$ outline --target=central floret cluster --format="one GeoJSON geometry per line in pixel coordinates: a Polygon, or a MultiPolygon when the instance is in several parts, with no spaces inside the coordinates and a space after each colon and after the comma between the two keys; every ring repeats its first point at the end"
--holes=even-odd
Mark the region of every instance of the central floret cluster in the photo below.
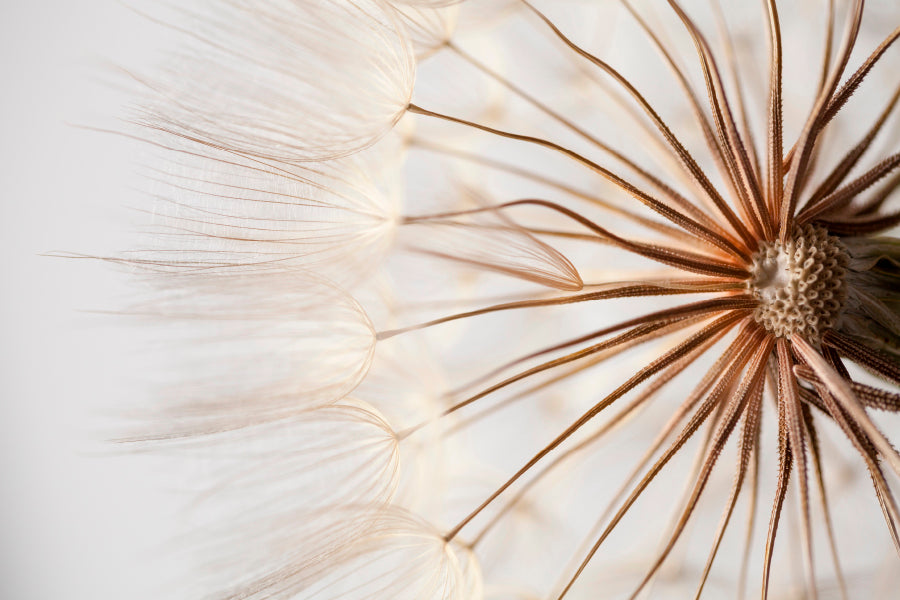
{"type": "Polygon", "coordinates": [[[800,334],[810,340],[818,340],[826,329],[833,327],[843,306],[846,295],[845,277],[848,258],[846,250],[838,238],[828,235],[824,228],[814,225],[806,225],[796,230],[792,238],[786,242],[763,242],[752,260],[748,286],[759,303],[753,318],[776,336],[789,338],[800,334]]]}

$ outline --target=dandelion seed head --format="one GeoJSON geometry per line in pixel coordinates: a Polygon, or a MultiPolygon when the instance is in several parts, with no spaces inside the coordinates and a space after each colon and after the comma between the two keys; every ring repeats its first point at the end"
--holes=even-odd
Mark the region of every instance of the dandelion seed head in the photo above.
{"type": "Polygon", "coordinates": [[[840,534],[833,531],[833,433],[874,485],[886,535],[900,550],[900,512],[884,469],[900,477],[900,456],[869,410],[900,412],[900,393],[856,380],[850,361],[894,385],[900,378],[900,242],[895,238],[900,159],[894,132],[900,97],[867,74],[889,68],[900,33],[868,33],[862,2],[590,2],[539,0],[209,0],[222,8],[210,22],[194,14],[190,61],[168,64],[163,99],[147,108],[148,139],[170,157],[154,174],[173,189],[162,194],[160,245],[130,263],[149,268],[174,292],[155,311],[208,327],[207,344],[192,351],[202,381],[175,407],[167,438],[233,439],[240,464],[252,474],[234,478],[234,496],[260,489],[230,548],[227,600],[439,600],[608,598],[627,585],[636,597],[736,597],[749,591],[755,569],[761,597],[779,597],[790,569],[803,572],[804,596],[812,596],[833,575],[844,588],[840,534]],[[750,512],[742,550],[735,547],[736,509],[745,500],[750,512]],[[860,112],[858,88],[880,103],[877,119],[860,112]],[[274,446],[276,460],[249,452],[254,438],[274,446]],[[652,500],[673,509],[666,522],[647,512],[652,500]],[[716,530],[703,514],[724,496],[716,530]],[[240,554],[241,538],[256,552],[249,563],[240,554]],[[662,535],[657,551],[645,547],[648,533],[662,535]],[[819,549],[825,539],[832,555],[826,567],[819,549]],[[684,481],[684,493],[671,495],[672,481],[684,481]],[[706,558],[702,572],[683,566],[706,558]]]}
{"type": "Polygon", "coordinates": [[[762,242],[758,251],[752,257],[748,286],[759,305],[754,312],[754,319],[777,337],[805,336],[818,341],[824,331],[834,326],[843,307],[847,292],[845,277],[848,260],[846,249],[837,237],[830,236],[825,228],[810,224],[798,229],[787,242],[762,242]]]}

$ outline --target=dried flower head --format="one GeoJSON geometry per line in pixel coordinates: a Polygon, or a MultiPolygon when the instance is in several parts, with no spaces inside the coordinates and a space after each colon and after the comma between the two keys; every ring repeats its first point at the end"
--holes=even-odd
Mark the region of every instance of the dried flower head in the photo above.
{"type": "Polygon", "coordinates": [[[900,404],[900,240],[889,236],[900,222],[897,126],[900,8],[861,0],[604,2],[505,0],[210,0],[169,16],[184,27],[186,47],[156,74],[141,78],[149,96],[135,118],[161,156],[151,175],[158,182],[154,243],[129,261],[154,273],[161,292],[147,310],[158,317],[191,322],[202,343],[185,345],[194,371],[148,437],[162,443],[215,449],[217,553],[206,592],[217,598],[495,599],[741,596],[754,587],[764,597],[814,597],[835,587],[843,597],[873,597],[872,554],[843,552],[861,515],[880,511],[885,527],[864,530],[900,549],[900,512],[889,480],[900,475],[900,457],[886,432],[900,404]],[[843,478],[873,485],[865,499],[848,496],[843,478]],[[734,524],[742,502],[747,525],[734,524]],[[721,512],[717,525],[702,517],[721,512]]]}

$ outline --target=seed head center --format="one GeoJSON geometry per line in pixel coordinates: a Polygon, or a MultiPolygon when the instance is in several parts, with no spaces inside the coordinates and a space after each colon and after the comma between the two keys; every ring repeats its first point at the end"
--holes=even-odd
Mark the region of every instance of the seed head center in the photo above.
{"type": "Polygon", "coordinates": [[[825,330],[834,326],[846,299],[845,277],[849,254],[838,238],[828,235],[827,230],[817,225],[806,225],[796,230],[788,242],[763,242],[752,258],[748,288],[759,303],[754,312],[755,320],[776,336],[788,338],[794,335],[801,335],[811,341],[818,341],[825,330]]]}

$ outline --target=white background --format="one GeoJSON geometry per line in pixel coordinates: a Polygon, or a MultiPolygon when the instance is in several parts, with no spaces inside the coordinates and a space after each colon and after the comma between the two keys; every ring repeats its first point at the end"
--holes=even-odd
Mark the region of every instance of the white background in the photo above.
{"type": "Polygon", "coordinates": [[[52,0],[45,2],[6,0],[0,5],[0,288],[0,580],[0,598],[7,600],[136,600],[172,597],[160,588],[172,579],[164,566],[177,502],[165,493],[152,465],[125,455],[103,439],[113,436],[110,415],[139,391],[140,357],[134,355],[134,329],[120,326],[119,317],[88,312],[115,306],[124,295],[126,277],[103,262],[44,257],[51,252],[102,254],[128,249],[130,215],[123,207],[135,204],[129,184],[135,169],[122,140],[112,135],[86,131],[76,125],[110,126],[123,101],[108,84],[112,64],[135,65],[147,59],[151,40],[160,38],[158,28],[112,0],[52,0]]]}

